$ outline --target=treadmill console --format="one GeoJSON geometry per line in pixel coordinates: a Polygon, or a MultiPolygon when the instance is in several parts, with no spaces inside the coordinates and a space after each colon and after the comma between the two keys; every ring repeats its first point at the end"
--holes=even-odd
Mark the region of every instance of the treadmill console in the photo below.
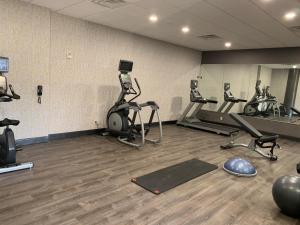
{"type": "Polygon", "coordinates": [[[203,98],[199,92],[197,88],[198,88],[198,80],[191,80],[191,84],[190,85],[191,91],[190,98],[191,102],[194,102],[198,100],[203,99],[203,98]]]}
{"type": "Polygon", "coordinates": [[[224,83],[224,100],[226,101],[230,101],[235,100],[235,98],[231,92],[230,89],[230,83],[224,83]]]}

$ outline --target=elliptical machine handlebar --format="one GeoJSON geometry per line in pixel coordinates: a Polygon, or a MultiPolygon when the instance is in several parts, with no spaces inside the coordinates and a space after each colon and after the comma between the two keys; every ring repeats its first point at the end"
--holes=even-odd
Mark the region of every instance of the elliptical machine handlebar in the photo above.
{"type": "Polygon", "coordinates": [[[9,86],[11,93],[12,94],[5,93],[1,93],[0,96],[1,100],[0,101],[4,102],[8,102],[13,100],[11,99],[19,100],[20,98],[20,96],[15,93],[13,88],[11,84],[9,86]]]}
{"type": "Polygon", "coordinates": [[[210,99],[205,99],[207,103],[217,104],[218,102],[218,101],[210,99]]]}
{"type": "Polygon", "coordinates": [[[136,85],[138,88],[138,92],[134,89],[133,88],[131,89],[135,92],[132,94],[136,94],[137,95],[128,101],[129,102],[131,102],[137,98],[141,95],[141,89],[137,79],[135,77],[134,80],[136,84],[136,85]]]}
{"type": "Polygon", "coordinates": [[[139,84],[137,78],[134,78],[134,79],[139,91],[139,94],[141,94],[141,89],[139,84]]]}

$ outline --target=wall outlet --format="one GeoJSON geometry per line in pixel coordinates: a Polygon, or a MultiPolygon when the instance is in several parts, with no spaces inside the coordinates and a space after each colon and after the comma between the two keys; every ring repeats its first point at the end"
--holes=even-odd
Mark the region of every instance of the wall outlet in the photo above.
{"type": "Polygon", "coordinates": [[[220,121],[223,121],[223,117],[221,115],[220,117],[220,121]]]}
{"type": "Polygon", "coordinates": [[[70,60],[73,58],[72,53],[70,52],[68,52],[66,56],[67,59],[70,60]]]}

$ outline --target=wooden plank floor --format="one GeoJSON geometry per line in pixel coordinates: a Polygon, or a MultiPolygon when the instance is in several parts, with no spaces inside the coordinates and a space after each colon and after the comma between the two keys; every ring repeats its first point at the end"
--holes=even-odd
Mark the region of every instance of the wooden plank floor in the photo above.
{"type": "MultiPolygon", "coordinates": [[[[277,177],[287,174],[296,174],[295,167],[296,163],[300,161],[300,143],[282,139],[280,143],[283,149],[278,152],[279,162],[270,162],[251,152],[240,149],[225,151],[219,150],[219,145],[226,142],[226,137],[176,126],[164,126],[164,142],[159,145],[148,144],[142,151],[126,146],[109,137],[89,136],[30,146],[26,147],[24,151],[18,153],[18,161],[33,161],[36,167],[31,171],[21,171],[0,176],[0,225],[7,225],[59,225],[117,225],[166,225],[197,225],[201,224],[212,225],[276,225],[299,225],[300,221],[282,215],[274,203],[271,194],[272,184],[277,177]],[[197,158],[218,165],[219,169],[184,184],[163,194],[156,196],[149,192],[130,182],[130,179],[192,158],[197,158]],[[238,178],[225,173],[221,168],[224,161],[233,156],[242,156],[252,161],[258,170],[258,175],[254,178],[238,178]]],[[[249,136],[245,135],[241,139],[247,140],[249,136]]]]}

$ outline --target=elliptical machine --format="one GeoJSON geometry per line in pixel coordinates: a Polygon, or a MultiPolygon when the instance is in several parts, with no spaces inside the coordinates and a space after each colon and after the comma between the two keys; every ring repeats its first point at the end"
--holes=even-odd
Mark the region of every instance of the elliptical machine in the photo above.
{"type": "MultiPolygon", "coordinates": [[[[8,126],[18,126],[21,121],[15,120],[11,120],[6,118],[0,122],[0,127],[5,127],[4,131],[0,136],[0,174],[10,172],[27,169],[31,169],[33,167],[33,163],[30,162],[26,163],[16,163],[16,153],[17,149],[14,135],[13,131],[8,126]]],[[[11,84],[7,85],[7,78],[2,73],[9,73],[9,59],[4,57],[0,57],[0,102],[10,102],[14,100],[19,100],[20,96],[15,93],[13,88],[11,84]],[[11,94],[8,93],[8,87],[9,87],[11,94]]]]}
{"type": "Polygon", "coordinates": [[[120,60],[119,67],[119,78],[122,90],[120,95],[117,101],[114,105],[109,111],[107,115],[107,128],[106,130],[110,135],[118,137],[118,140],[123,143],[135,147],[142,147],[145,143],[147,141],[154,143],[159,143],[162,139],[162,123],[160,119],[158,111],[160,107],[153,101],[149,101],[143,104],[139,104],[133,101],[141,95],[141,90],[138,82],[136,78],[134,78],[138,91],[134,89],[129,72],[132,72],[133,62],[124,60],[120,60]],[[146,137],[149,133],[152,125],[155,113],[158,121],[160,134],[159,138],[155,139],[147,139],[146,137]],[[146,124],[142,121],[141,112],[144,107],[151,107],[151,114],[148,123],[146,124]],[[134,97],[127,101],[125,97],[130,95],[134,97]],[[138,138],[142,140],[139,142],[133,142],[138,138]],[[139,124],[136,124],[137,115],[139,119],[139,124]],[[133,116],[130,118],[130,112],[133,112],[133,116]]]}

